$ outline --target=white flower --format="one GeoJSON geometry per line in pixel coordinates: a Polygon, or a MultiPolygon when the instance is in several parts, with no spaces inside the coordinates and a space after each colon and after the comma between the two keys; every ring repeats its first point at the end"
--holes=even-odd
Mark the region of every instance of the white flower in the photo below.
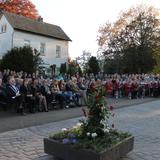
{"type": "Polygon", "coordinates": [[[86,135],[89,136],[92,134],[89,132],[87,132],[86,135]]]}
{"type": "Polygon", "coordinates": [[[71,128],[76,129],[77,129],[77,126],[74,126],[71,128]]]}
{"type": "Polygon", "coordinates": [[[108,130],[110,130],[110,127],[107,127],[108,130]]]}
{"type": "Polygon", "coordinates": [[[105,109],[104,105],[102,108],[101,106],[102,111],[106,110],[105,109]]]}
{"type": "Polygon", "coordinates": [[[78,127],[80,127],[84,124],[80,123],[77,123],[76,126],[78,127]]]}
{"type": "Polygon", "coordinates": [[[62,131],[67,131],[67,128],[62,128],[62,131]]]}
{"type": "Polygon", "coordinates": [[[109,133],[109,129],[107,128],[105,129],[104,130],[105,133],[109,133]]]}
{"type": "Polygon", "coordinates": [[[97,137],[97,133],[93,133],[91,134],[92,138],[93,138],[97,137]]]}

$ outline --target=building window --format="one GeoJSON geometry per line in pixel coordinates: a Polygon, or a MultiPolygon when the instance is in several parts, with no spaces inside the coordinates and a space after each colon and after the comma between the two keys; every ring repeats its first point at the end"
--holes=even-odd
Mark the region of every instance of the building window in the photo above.
{"type": "Polygon", "coordinates": [[[24,40],[24,46],[30,46],[30,40],[24,40]]]}
{"type": "Polygon", "coordinates": [[[5,24],[4,23],[1,27],[1,33],[5,33],[7,29],[7,25],[5,24]]]}
{"type": "Polygon", "coordinates": [[[60,58],[61,56],[61,46],[57,45],[56,48],[56,58],[60,58]]]}
{"type": "Polygon", "coordinates": [[[40,53],[41,55],[45,55],[45,50],[46,46],[45,43],[41,43],[40,46],[40,53]]]}

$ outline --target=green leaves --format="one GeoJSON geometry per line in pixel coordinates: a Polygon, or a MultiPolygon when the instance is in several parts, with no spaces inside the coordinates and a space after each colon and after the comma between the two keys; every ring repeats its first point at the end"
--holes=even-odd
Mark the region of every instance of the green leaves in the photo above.
{"type": "Polygon", "coordinates": [[[97,86],[96,87],[96,88],[89,93],[88,98],[88,115],[85,126],[84,125],[84,129],[85,135],[88,131],[89,132],[95,133],[94,132],[98,134],[98,136],[102,136],[104,134],[104,130],[107,124],[107,122],[111,114],[111,113],[108,107],[107,108],[107,104],[105,96],[104,86],[102,84],[97,86]],[[105,123],[102,123],[103,122],[105,123]]]}
{"type": "Polygon", "coordinates": [[[122,133],[117,131],[117,130],[109,128],[108,122],[108,118],[109,118],[112,112],[113,107],[107,107],[107,103],[105,98],[104,95],[105,95],[104,88],[102,85],[100,85],[96,87],[91,88],[93,89],[90,93],[88,99],[88,113],[86,118],[79,121],[81,122],[79,123],[71,129],[67,129],[65,128],[60,132],[56,134],[52,135],[50,135],[50,138],[52,138],[64,144],[68,144],[71,145],[77,149],[81,149],[81,150],[85,149],[94,152],[98,153],[103,152],[120,142],[124,139],[130,136],[128,133],[122,133]]]}
{"type": "Polygon", "coordinates": [[[24,47],[16,47],[9,51],[2,57],[1,66],[2,69],[9,69],[17,71],[22,71],[30,73],[32,73],[36,71],[38,67],[42,62],[41,58],[39,57],[39,53],[37,52],[34,53],[31,47],[26,46],[24,47]]]}
{"type": "Polygon", "coordinates": [[[108,23],[101,27],[99,31],[99,35],[98,39],[100,47],[100,51],[104,54],[104,58],[106,59],[104,71],[107,73],[144,73],[152,71],[152,70],[156,63],[155,56],[155,50],[160,45],[159,41],[160,37],[160,20],[158,16],[160,11],[155,8],[142,5],[135,7],[133,7],[124,12],[122,12],[118,20],[113,23],[112,24],[108,23]]]}
{"type": "Polygon", "coordinates": [[[88,71],[90,73],[92,73],[97,74],[100,70],[100,69],[97,58],[93,56],[89,59],[88,64],[88,68],[89,66],[88,71]]]}

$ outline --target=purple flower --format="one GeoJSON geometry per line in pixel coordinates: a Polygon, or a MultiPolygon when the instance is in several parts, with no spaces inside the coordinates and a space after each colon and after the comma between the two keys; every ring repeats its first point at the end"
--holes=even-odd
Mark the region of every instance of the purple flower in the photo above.
{"type": "Polygon", "coordinates": [[[75,139],[72,139],[72,143],[77,143],[77,139],[73,138],[75,139]]]}
{"type": "Polygon", "coordinates": [[[71,133],[68,135],[72,138],[75,138],[77,136],[75,134],[71,133]]]}
{"type": "Polygon", "coordinates": [[[63,145],[64,144],[65,144],[69,143],[69,139],[65,138],[62,140],[63,145]]]}

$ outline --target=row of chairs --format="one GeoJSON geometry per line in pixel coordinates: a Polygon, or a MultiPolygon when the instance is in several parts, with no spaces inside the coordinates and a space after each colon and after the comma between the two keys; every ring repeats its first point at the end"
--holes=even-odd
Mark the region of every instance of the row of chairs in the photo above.
{"type": "MultiPolygon", "coordinates": [[[[17,108],[18,108],[17,104],[12,101],[6,96],[0,96],[0,110],[6,111],[9,110],[13,109],[16,113],[17,112],[17,108]]],[[[48,109],[51,110],[55,110],[60,109],[62,108],[59,103],[56,99],[54,99],[48,103],[48,109]]],[[[78,105],[72,100],[70,100],[70,102],[66,104],[65,103],[63,108],[72,108],[77,106],[78,105]]],[[[25,104],[25,107],[24,108],[26,112],[30,112],[31,111],[30,107],[32,106],[29,106],[29,103],[25,102],[24,106],[25,104]]],[[[33,112],[34,113],[39,111],[38,108],[38,101],[36,101],[36,104],[34,109],[33,112]]],[[[79,100],[79,104],[78,106],[80,106],[84,104],[83,101],[82,97],[81,96],[79,100]]]]}

